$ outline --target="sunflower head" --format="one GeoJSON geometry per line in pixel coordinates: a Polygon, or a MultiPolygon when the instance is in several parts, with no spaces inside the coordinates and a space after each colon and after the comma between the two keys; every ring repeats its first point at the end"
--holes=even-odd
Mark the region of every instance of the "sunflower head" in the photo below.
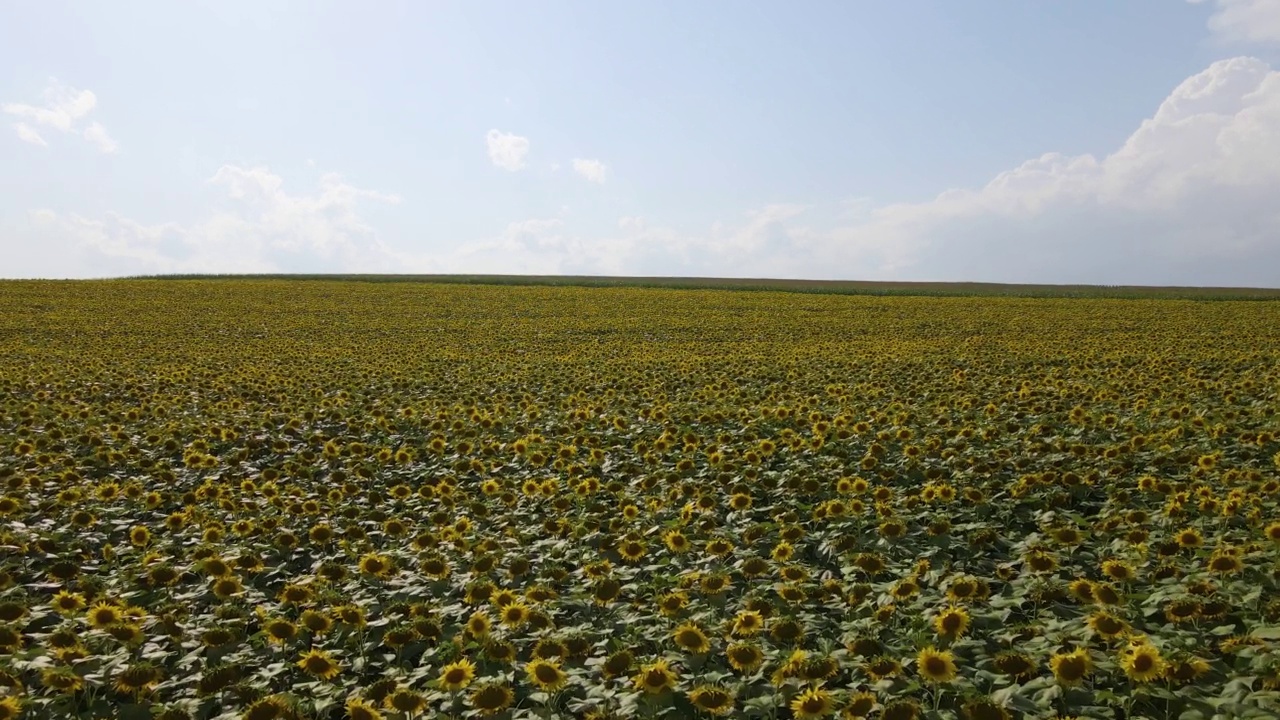
{"type": "Polygon", "coordinates": [[[1067,652],[1054,654],[1050,660],[1050,668],[1055,678],[1059,684],[1069,687],[1080,684],[1092,671],[1093,665],[1088,651],[1082,648],[1067,652]]]}
{"type": "Polygon", "coordinates": [[[301,656],[295,664],[305,673],[322,680],[329,680],[341,673],[341,666],[333,657],[324,651],[313,648],[301,656]]]}
{"type": "Polygon", "coordinates": [[[916,665],[919,675],[928,682],[935,683],[945,683],[953,681],[957,674],[957,668],[952,653],[948,651],[940,651],[930,645],[919,652],[916,659],[916,665]]]}
{"type": "Polygon", "coordinates": [[[541,690],[549,692],[558,690],[566,684],[568,676],[561,668],[558,660],[535,659],[526,666],[526,674],[530,682],[541,690]]]}
{"type": "Polygon", "coordinates": [[[661,659],[643,666],[633,679],[633,683],[636,689],[651,694],[658,694],[666,691],[674,687],[678,676],[671,668],[667,661],[661,659]]]}
{"type": "Polygon", "coordinates": [[[488,682],[475,687],[469,697],[469,704],[483,716],[488,716],[496,714],[509,707],[514,700],[514,693],[505,683],[488,682]]]}

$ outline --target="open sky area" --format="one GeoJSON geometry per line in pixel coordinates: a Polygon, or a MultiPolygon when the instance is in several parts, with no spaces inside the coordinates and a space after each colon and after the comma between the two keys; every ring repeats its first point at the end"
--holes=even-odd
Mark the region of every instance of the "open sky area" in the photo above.
{"type": "Polygon", "coordinates": [[[384,272],[566,274],[1280,287],[1280,0],[1079,0],[1057,3],[933,0],[889,2],[331,2],[49,2],[0,6],[0,277],[91,277],[186,272],[384,272]]]}

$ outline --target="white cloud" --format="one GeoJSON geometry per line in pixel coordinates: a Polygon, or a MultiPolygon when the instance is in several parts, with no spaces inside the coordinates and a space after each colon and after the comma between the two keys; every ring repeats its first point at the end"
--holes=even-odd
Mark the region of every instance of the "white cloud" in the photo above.
{"type": "Polygon", "coordinates": [[[615,235],[592,239],[577,236],[562,225],[521,226],[497,240],[468,244],[446,262],[460,271],[483,272],[486,267],[524,268],[539,272],[829,278],[1127,284],[1280,285],[1280,162],[1280,74],[1256,58],[1235,58],[1218,62],[1180,84],[1119,148],[1105,156],[1048,153],[997,175],[980,188],[947,190],[928,202],[873,206],[862,201],[831,209],[836,224],[805,226],[809,208],[796,205],[771,205],[730,224],[716,224],[704,233],[685,233],[629,218],[620,219],[615,235]]]}
{"type": "MultiPolygon", "coordinates": [[[[114,153],[119,147],[100,123],[94,122],[81,129],[80,123],[96,107],[97,97],[90,91],[65,86],[51,78],[42,95],[44,104],[36,105],[17,103],[7,103],[0,106],[3,112],[33,123],[37,126],[52,128],[64,133],[79,134],[104,153],[114,153]]],[[[27,122],[18,122],[14,127],[20,139],[34,144],[47,145],[43,137],[27,122]]]]}
{"type": "Polygon", "coordinates": [[[599,160],[593,159],[584,159],[574,158],[572,162],[573,169],[577,174],[594,183],[601,184],[605,183],[607,172],[607,166],[599,160]]]}
{"type": "Polygon", "coordinates": [[[25,123],[20,122],[13,125],[19,138],[26,142],[43,146],[47,146],[47,142],[43,138],[37,131],[25,123]]]}
{"type": "Polygon", "coordinates": [[[1263,44],[1270,43],[1280,43],[1280,0],[1188,0],[1194,4],[1199,4],[1207,1],[1212,2],[1216,7],[1215,11],[1208,21],[1208,28],[1216,39],[1227,42],[1239,42],[1263,44]]]}
{"type": "MultiPolygon", "coordinates": [[[[362,203],[399,203],[398,196],[355,187],[333,172],[322,176],[315,192],[294,195],[285,189],[284,179],[264,167],[222,166],[209,180],[210,185],[221,189],[230,202],[227,208],[191,225],[176,223],[146,224],[111,212],[100,218],[58,214],[44,208],[29,212],[30,223],[44,236],[59,244],[61,253],[76,258],[81,269],[67,274],[111,275],[188,272],[396,272],[404,259],[388,248],[358,213],[362,203]]],[[[45,270],[25,272],[29,275],[50,274],[45,270]]]]}
{"type": "Polygon", "coordinates": [[[525,158],[529,151],[530,142],[527,138],[493,129],[485,135],[489,158],[495,166],[513,172],[522,169],[525,165],[525,158]]]}
{"type": "Polygon", "coordinates": [[[105,129],[100,123],[95,122],[83,131],[83,137],[96,147],[102,152],[107,153],[115,153],[118,149],[118,145],[107,133],[105,129]]]}
{"type": "Polygon", "coordinates": [[[324,175],[315,191],[295,195],[268,169],[227,165],[213,175],[212,184],[226,193],[229,208],[193,225],[147,225],[113,215],[93,220],[38,211],[29,218],[45,237],[73,238],[79,245],[60,254],[93,257],[96,274],[191,271],[350,271],[722,276],[1181,285],[1280,285],[1280,158],[1280,74],[1258,59],[1243,57],[1220,61],[1181,83],[1113,152],[1102,156],[1047,153],[996,175],[980,187],[948,190],[925,202],[878,205],[862,199],[818,208],[795,204],[773,204],[698,232],[668,227],[651,218],[625,217],[601,233],[579,231],[572,216],[535,218],[509,224],[498,236],[464,243],[449,253],[410,255],[387,248],[360,212],[365,203],[395,202],[397,197],[352,186],[335,175],[324,175]]]}

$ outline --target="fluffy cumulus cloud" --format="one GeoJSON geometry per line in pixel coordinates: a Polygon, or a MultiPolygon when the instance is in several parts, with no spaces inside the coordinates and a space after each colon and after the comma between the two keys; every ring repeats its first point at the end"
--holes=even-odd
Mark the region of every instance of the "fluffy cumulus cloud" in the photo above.
{"type": "Polygon", "coordinates": [[[586,272],[590,273],[1067,283],[1261,285],[1280,287],[1280,162],[1280,74],[1260,60],[1242,57],[1218,62],[1180,84],[1119,148],[1104,156],[1049,153],[1001,173],[979,188],[949,190],[928,201],[869,207],[864,201],[834,224],[810,224],[811,208],[776,204],[701,233],[681,233],[627,216],[610,237],[583,240],[557,222],[513,225],[501,238],[466,245],[449,261],[462,271],[586,272]]]}
{"type": "Polygon", "coordinates": [[[594,159],[583,159],[575,158],[572,162],[574,172],[591,182],[598,184],[604,184],[607,173],[607,166],[601,161],[594,159]]]}
{"type": "Polygon", "coordinates": [[[93,92],[63,85],[55,79],[51,79],[44,91],[40,104],[6,103],[0,106],[0,110],[16,119],[13,126],[18,138],[26,142],[43,146],[49,144],[40,131],[47,130],[79,136],[104,153],[115,153],[119,147],[99,122],[86,122],[86,117],[96,108],[97,98],[93,92]]]}
{"type": "Polygon", "coordinates": [[[1188,0],[1194,4],[1211,3],[1216,7],[1208,22],[1209,29],[1217,39],[1227,42],[1266,43],[1280,43],[1280,0],[1188,0]]]}
{"type": "MultiPolygon", "coordinates": [[[[222,167],[209,181],[226,195],[227,209],[192,225],[146,224],[113,215],[95,219],[37,211],[27,220],[50,241],[31,243],[35,248],[55,248],[71,237],[73,255],[92,258],[93,275],[151,272],[330,271],[649,275],[1181,285],[1280,286],[1280,143],[1280,74],[1260,59],[1240,57],[1217,62],[1178,85],[1120,146],[1104,156],[1048,153],[1000,173],[979,187],[948,190],[927,201],[876,206],[862,198],[833,208],[784,203],[767,206],[699,231],[665,227],[658,218],[621,217],[614,226],[591,232],[577,227],[573,217],[548,217],[512,222],[497,236],[464,242],[449,252],[413,255],[386,245],[359,213],[364,204],[396,202],[396,197],[356,187],[329,174],[313,192],[291,192],[282,178],[264,168],[222,167]]],[[[512,170],[523,166],[527,140],[493,130],[489,145],[494,164],[512,170]]],[[[76,111],[64,108],[38,127],[70,124],[76,111]]]]}
{"type": "MultiPolygon", "coordinates": [[[[45,239],[44,250],[73,256],[82,263],[69,274],[89,276],[113,276],[131,274],[295,272],[396,272],[403,258],[387,247],[358,213],[363,203],[398,203],[400,197],[353,186],[334,173],[323,175],[313,193],[294,193],[287,190],[283,179],[266,168],[224,165],[208,181],[226,197],[226,208],[194,224],[167,223],[148,224],[114,214],[98,218],[58,214],[44,208],[32,211],[28,217],[36,240],[45,239]]],[[[22,274],[36,276],[48,274],[29,269],[22,274]]],[[[35,268],[43,264],[40,258],[32,258],[35,268]]]]}
{"type": "Polygon", "coordinates": [[[530,144],[527,138],[495,129],[491,129],[486,136],[486,143],[489,157],[494,166],[513,172],[525,168],[525,159],[529,151],[530,144]]]}

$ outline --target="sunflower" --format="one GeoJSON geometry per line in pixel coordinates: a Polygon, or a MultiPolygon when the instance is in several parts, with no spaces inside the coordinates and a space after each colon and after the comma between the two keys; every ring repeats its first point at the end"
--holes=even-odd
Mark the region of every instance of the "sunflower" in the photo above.
{"type": "Polygon", "coordinates": [[[1028,553],[1025,558],[1025,563],[1032,571],[1039,572],[1048,572],[1054,570],[1059,565],[1056,557],[1047,551],[1042,549],[1036,549],[1028,553]]]}
{"type": "Polygon", "coordinates": [[[64,693],[75,693],[83,687],[83,678],[69,667],[46,667],[41,672],[40,677],[42,686],[64,693]]]}
{"type": "Polygon", "coordinates": [[[1117,592],[1113,586],[1107,583],[1094,583],[1093,588],[1093,594],[1096,602],[1106,605],[1118,605],[1121,601],[1121,595],[1117,592]]]}
{"type": "Polygon", "coordinates": [[[725,593],[730,588],[731,584],[729,576],[722,572],[713,572],[702,576],[699,581],[699,586],[702,592],[711,596],[716,596],[725,593]]]}
{"type": "Polygon", "coordinates": [[[514,700],[514,693],[506,684],[498,682],[487,682],[474,688],[469,697],[469,704],[483,716],[488,716],[496,714],[510,706],[514,700]]]}
{"type": "Polygon", "coordinates": [[[741,637],[748,637],[758,634],[764,626],[764,619],[760,612],[753,610],[745,610],[738,613],[734,620],[732,628],[732,634],[741,637]]]}
{"type": "Polygon", "coordinates": [[[705,632],[697,625],[693,623],[684,623],[676,628],[672,635],[674,641],[681,649],[694,654],[706,654],[710,649],[709,640],[705,632]]]}
{"type": "Polygon", "coordinates": [[[665,593],[659,597],[657,603],[659,612],[665,616],[670,617],[677,615],[683,610],[688,603],[689,599],[687,594],[681,591],[674,591],[665,593]]]}
{"type": "Polygon", "coordinates": [[[600,606],[607,606],[617,599],[622,589],[622,583],[616,579],[611,577],[604,577],[595,581],[592,587],[592,596],[594,603],[600,606]]]}
{"type": "Polygon", "coordinates": [[[517,653],[515,646],[509,642],[503,641],[496,641],[491,639],[483,645],[483,651],[486,658],[500,664],[509,664],[514,661],[517,653]]]}
{"type": "Polygon", "coordinates": [[[88,611],[86,615],[87,620],[91,626],[98,629],[102,629],[118,623],[122,621],[124,617],[120,608],[116,605],[108,602],[101,601],[94,604],[88,611]]]}
{"type": "Polygon", "coordinates": [[[964,602],[976,597],[978,595],[979,587],[978,581],[974,578],[965,576],[954,579],[947,589],[947,597],[954,602],[964,602]]]}
{"type": "Polygon", "coordinates": [[[601,671],[606,679],[620,676],[628,673],[632,668],[634,661],[634,655],[628,650],[624,649],[613,653],[609,656],[601,666],[601,671]]]}
{"type": "Polygon", "coordinates": [[[630,563],[637,563],[642,559],[646,552],[645,544],[637,540],[625,540],[617,546],[619,554],[624,561],[630,563]]]}
{"type": "Polygon", "coordinates": [[[383,644],[388,647],[397,652],[401,651],[403,647],[419,638],[419,634],[409,626],[404,625],[400,625],[388,630],[383,635],[383,644]]]}
{"type": "Polygon", "coordinates": [[[530,682],[543,691],[553,692],[563,687],[568,680],[568,676],[561,668],[558,660],[536,659],[526,665],[526,674],[530,682]]]}
{"type": "Polygon", "coordinates": [[[724,687],[717,685],[700,685],[687,693],[688,700],[693,706],[713,716],[727,715],[733,712],[734,704],[734,695],[724,687]]]}
{"type": "Polygon", "coordinates": [[[415,714],[422,711],[427,706],[427,700],[422,694],[407,688],[399,688],[388,694],[384,701],[384,706],[405,714],[415,714]]]}
{"type": "Polygon", "coordinates": [[[1094,600],[1094,586],[1092,582],[1086,579],[1078,579],[1068,583],[1068,590],[1072,596],[1080,603],[1092,603],[1094,600]]]}
{"type": "Polygon", "coordinates": [[[917,665],[917,671],[926,682],[939,683],[953,682],[957,674],[957,669],[952,653],[948,651],[940,651],[930,645],[919,652],[916,659],[917,665]]]}
{"type": "Polygon", "coordinates": [[[1149,682],[1158,678],[1164,674],[1166,665],[1159,652],[1155,647],[1145,644],[1128,647],[1120,654],[1120,664],[1125,673],[1132,681],[1142,683],[1149,682]]]}
{"type": "Polygon", "coordinates": [[[787,562],[794,556],[795,552],[794,546],[787,542],[783,541],[778,543],[771,552],[771,556],[776,562],[783,563],[787,562]]]}
{"type": "Polygon", "coordinates": [[[20,698],[13,696],[0,696],[0,720],[15,720],[22,714],[23,708],[23,704],[20,698]]]}
{"type": "Polygon", "coordinates": [[[916,595],[920,592],[920,586],[913,578],[909,577],[895,584],[889,593],[897,600],[908,600],[916,595]]]}
{"type": "Polygon", "coordinates": [[[878,531],[881,536],[887,539],[896,539],[902,537],[907,532],[907,526],[903,521],[896,519],[889,519],[882,522],[878,527],[878,531]]]}
{"type": "Polygon", "coordinates": [[[670,551],[677,553],[682,553],[686,552],[691,548],[691,544],[686,536],[678,530],[671,530],[663,535],[663,539],[664,543],[670,551]]]}
{"type": "Polygon", "coordinates": [[[355,628],[360,628],[365,626],[366,622],[365,614],[363,609],[356,605],[349,604],[337,606],[332,609],[332,613],[337,620],[343,624],[355,628]]]}
{"type": "Polygon", "coordinates": [[[207,575],[214,578],[230,576],[233,570],[232,565],[220,557],[215,555],[206,558],[201,562],[200,566],[203,572],[207,575]]]}
{"type": "Polygon", "coordinates": [[[383,720],[383,715],[375,706],[361,699],[353,697],[347,701],[345,706],[348,720],[383,720]]]}
{"type": "Polygon", "coordinates": [[[468,619],[466,623],[466,628],[469,635],[475,639],[482,640],[488,637],[492,628],[492,621],[489,615],[485,611],[481,610],[473,613],[468,619]]]}
{"type": "Polygon", "coordinates": [[[280,618],[274,618],[264,623],[263,629],[266,634],[269,641],[274,644],[279,644],[287,642],[295,638],[298,632],[296,625],[286,619],[280,618]]]}
{"type": "Polygon", "coordinates": [[[1179,685],[1190,683],[1202,677],[1210,671],[1210,665],[1204,660],[1197,657],[1190,657],[1183,660],[1170,662],[1166,665],[1165,676],[1170,682],[1179,685]]]}
{"type": "Polygon", "coordinates": [[[520,601],[514,601],[501,608],[500,613],[500,617],[502,624],[510,628],[519,628],[530,620],[530,609],[527,605],[520,601]]]}
{"type": "Polygon", "coordinates": [[[1210,559],[1208,563],[1208,569],[1213,573],[1222,575],[1239,573],[1243,568],[1243,564],[1240,558],[1236,554],[1224,552],[1217,552],[1210,559]]]}
{"type": "Polygon", "coordinates": [[[833,714],[835,710],[835,702],[830,692],[821,688],[810,688],[799,694],[791,701],[790,706],[794,717],[798,720],[818,720],[833,714]]]}
{"type": "Polygon", "coordinates": [[[220,577],[213,580],[210,586],[211,591],[220,599],[226,599],[239,594],[243,591],[243,587],[239,578],[233,577],[220,577]]]}
{"type": "Polygon", "coordinates": [[[144,661],[129,666],[115,675],[113,686],[119,693],[137,696],[144,694],[161,681],[161,671],[150,663],[144,661]]]}
{"type": "Polygon", "coordinates": [[[145,637],[145,633],[137,624],[129,622],[123,622],[107,627],[106,632],[118,641],[126,645],[135,645],[142,642],[145,637]]]}
{"type": "Polygon", "coordinates": [[[1263,535],[1269,540],[1276,543],[1280,543],[1280,520],[1269,524],[1264,528],[1263,535]]]}
{"type": "Polygon", "coordinates": [[[976,698],[965,703],[961,709],[964,720],[1009,720],[1012,716],[1009,711],[989,698],[976,698]]]}
{"type": "Polygon", "coordinates": [[[313,648],[301,656],[295,665],[311,676],[324,680],[329,680],[340,674],[341,668],[338,662],[330,655],[322,650],[317,650],[313,648]]]}
{"type": "Polygon", "coordinates": [[[332,618],[326,614],[315,610],[307,609],[299,616],[299,623],[314,635],[322,635],[328,632],[332,628],[333,622],[332,618]]]}
{"type": "Polygon", "coordinates": [[[1055,653],[1050,659],[1050,668],[1057,682],[1064,686],[1071,687],[1079,684],[1092,672],[1093,664],[1087,650],[1081,648],[1070,652],[1062,653],[1055,653]]]}
{"type": "Polygon", "coordinates": [[[303,605],[311,601],[314,596],[313,590],[305,585],[295,584],[287,584],[281,591],[278,598],[280,602],[284,604],[303,605]]]}
{"type": "Polygon", "coordinates": [[[450,691],[459,691],[468,686],[475,677],[475,665],[469,660],[465,658],[444,666],[440,671],[438,679],[439,686],[450,691]]]}
{"type": "Polygon", "coordinates": [[[173,584],[180,579],[181,573],[171,565],[165,562],[158,562],[151,565],[147,568],[147,581],[154,587],[168,586],[173,584]]]}
{"type": "Polygon", "coordinates": [[[1178,545],[1183,548],[1193,548],[1200,547],[1203,543],[1203,537],[1199,530],[1195,528],[1187,528],[1180,531],[1176,534],[1175,539],[1178,545]]]}
{"type": "Polygon", "coordinates": [[[370,552],[361,556],[358,562],[358,568],[361,573],[380,578],[386,577],[390,573],[392,565],[390,559],[384,555],[370,552]]]}
{"type": "Polygon", "coordinates": [[[651,694],[658,694],[673,688],[677,680],[677,675],[671,668],[667,660],[660,659],[643,666],[633,678],[633,684],[636,689],[651,694]]]}
{"type": "Polygon", "coordinates": [[[1172,600],[1166,604],[1163,613],[1167,621],[1177,624],[1194,621],[1202,616],[1203,607],[1200,601],[1191,596],[1172,600]]]}
{"type": "Polygon", "coordinates": [[[900,673],[902,668],[900,663],[893,657],[886,655],[879,655],[866,662],[861,666],[863,671],[874,681],[879,681],[886,678],[894,676],[900,673]]]}
{"type": "Polygon", "coordinates": [[[879,720],[917,720],[920,716],[920,706],[916,701],[909,699],[902,699],[887,704],[882,710],[879,720]]]}
{"type": "Polygon", "coordinates": [[[1087,624],[1092,630],[1105,639],[1114,639],[1125,633],[1128,629],[1128,624],[1105,611],[1094,612],[1088,619],[1087,624]]]}
{"type": "Polygon", "coordinates": [[[871,692],[859,692],[850,696],[842,712],[842,717],[847,718],[864,718],[870,715],[877,706],[877,698],[875,694],[871,692]]]}
{"type": "Polygon", "coordinates": [[[51,602],[52,608],[60,614],[69,616],[74,614],[85,608],[87,603],[83,595],[63,590],[57,593],[53,598],[51,602]]]}
{"type": "Polygon", "coordinates": [[[796,671],[796,675],[805,681],[816,682],[830,679],[836,675],[840,669],[839,660],[829,655],[810,657],[805,660],[796,671]]]}
{"type": "Polygon", "coordinates": [[[1120,582],[1127,582],[1135,579],[1135,571],[1130,565],[1122,561],[1111,559],[1103,562],[1101,567],[1103,573],[1113,580],[1120,582]]]}
{"type": "Polygon", "coordinates": [[[937,615],[933,622],[934,629],[939,636],[952,639],[957,638],[964,634],[970,624],[970,617],[963,607],[951,607],[944,610],[937,615]]]}

